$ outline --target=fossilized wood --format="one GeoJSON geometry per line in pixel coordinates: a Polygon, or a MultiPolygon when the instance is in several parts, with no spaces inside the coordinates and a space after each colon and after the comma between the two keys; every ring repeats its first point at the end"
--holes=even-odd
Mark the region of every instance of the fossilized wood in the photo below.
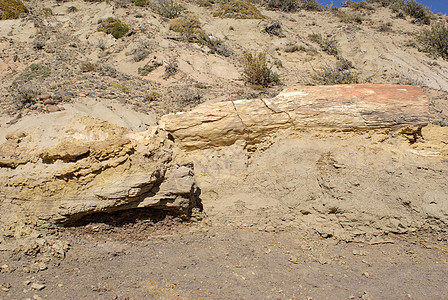
{"type": "Polygon", "coordinates": [[[250,142],[255,142],[262,137],[279,129],[313,127],[347,129],[367,129],[397,127],[409,125],[423,126],[428,123],[428,100],[421,88],[414,86],[386,85],[362,84],[364,85],[351,85],[296,87],[287,89],[274,98],[231,101],[202,105],[191,111],[163,116],[160,123],[161,127],[173,136],[174,140],[187,149],[195,149],[213,146],[229,145],[240,139],[250,142]]]}

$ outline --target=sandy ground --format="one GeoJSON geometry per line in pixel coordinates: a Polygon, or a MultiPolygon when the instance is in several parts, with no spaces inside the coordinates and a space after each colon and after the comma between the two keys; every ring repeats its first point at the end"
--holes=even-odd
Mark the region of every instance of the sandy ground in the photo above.
{"type": "Polygon", "coordinates": [[[139,222],[117,224],[109,221],[82,224],[78,227],[65,229],[53,233],[57,238],[69,242],[72,246],[63,259],[54,258],[41,261],[37,253],[35,257],[12,253],[0,252],[0,261],[2,265],[0,299],[217,299],[448,299],[448,248],[441,243],[411,236],[394,236],[392,243],[380,244],[348,243],[318,237],[309,232],[297,230],[293,231],[265,232],[209,226],[205,222],[181,223],[172,218],[166,218],[157,223],[139,222]],[[28,271],[31,264],[40,265],[37,271],[28,271]]]}

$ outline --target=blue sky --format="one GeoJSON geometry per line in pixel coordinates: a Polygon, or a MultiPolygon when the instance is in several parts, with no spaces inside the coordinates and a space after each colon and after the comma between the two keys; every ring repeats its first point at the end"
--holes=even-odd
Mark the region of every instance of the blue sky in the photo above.
{"type": "MultiPolygon", "coordinates": [[[[448,15],[448,1],[446,0],[417,0],[417,2],[421,3],[430,8],[431,8],[432,11],[436,13],[440,12],[446,14],[444,15],[448,15]]],[[[332,2],[329,0],[318,0],[319,3],[324,4],[329,4],[332,2]]],[[[334,5],[339,7],[341,2],[340,0],[335,0],[337,1],[333,1],[334,5]]],[[[360,1],[355,1],[358,2],[360,1]]]]}

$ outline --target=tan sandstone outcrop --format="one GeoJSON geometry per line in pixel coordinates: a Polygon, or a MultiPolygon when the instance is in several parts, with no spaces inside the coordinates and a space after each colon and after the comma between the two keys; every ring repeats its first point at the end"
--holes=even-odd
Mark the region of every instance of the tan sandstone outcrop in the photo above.
{"type": "Polygon", "coordinates": [[[174,140],[186,149],[200,149],[206,147],[231,145],[237,140],[241,139],[251,143],[257,142],[264,136],[280,129],[293,128],[331,128],[343,130],[385,128],[413,125],[420,126],[428,123],[428,100],[421,88],[413,86],[381,85],[366,84],[364,85],[347,85],[296,87],[287,89],[274,98],[232,101],[215,103],[201,106],[191,111],[167,115],[161,118],[160,126],[173,136],[174,140]]]}
{"type": "Polygon", "coordinates": [[[89,214],[146,207],[168,210],[187,215],[195,207],[203,207],[210,223],[260,229],[269,231],[296,228],[312,229],[324,236],[347,240],[370,240],[393,233],[399,234],[427,230],[446,239],[448,224],[448,180],[448,129],[428,123],[428,100],[419,87],[382,85],[348,85],[337,86],[289,88],[273,99],[257,99],[205,104],[191,111],[162,117],[159,127],[151,127],[147,132],[138,132],[89,117],[63,118],[65,111],[22,120],[0,131],[0,205],[1,210],[0,221],[4,230],[17,224],[32,225],[65,224],[89,214]]]}
{"type": "Polygon", "coordinates": [[[2,223],[12,225],[16,222],[35,222],[41,224],[68,223],[88,214],[147,207],[168,210],[187,215],[199,204],[199,191],[194,180],[191,164],[182,160],[182,154],[177,153],[174,144],[154,129],[141,133],[88,117],[82,118],[64,119],[59,124],[55,121],[44,126],[34,126],[24,121],[18,124],[5,135],[6,142],[0,145],[0,203],[2,211],[2,223]]]}

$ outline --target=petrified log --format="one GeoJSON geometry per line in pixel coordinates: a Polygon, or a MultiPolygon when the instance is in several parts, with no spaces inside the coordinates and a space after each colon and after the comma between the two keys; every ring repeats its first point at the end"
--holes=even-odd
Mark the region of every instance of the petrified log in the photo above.
{"type": "Polygon", "coordinates": [[[296,87],[287,89],[274,98],[231,101],[202,105],[191,111],[163,116],[160,123],[161,128],[171,134],[175,141],[179,143],[186,149],[195,149],[213,146],[220,146],[229,145],[240,139],[250,142],[255,142],[264,136],[280,129],[291,128],[317,127],[322,128],[335,128],[344,130],[359,129],[389,128],[410,125],[422,126],[428,123],[428,100],[421,88],[414,86],[386,85],[362,84],[364,85],[349,85],[296,87]]]}

